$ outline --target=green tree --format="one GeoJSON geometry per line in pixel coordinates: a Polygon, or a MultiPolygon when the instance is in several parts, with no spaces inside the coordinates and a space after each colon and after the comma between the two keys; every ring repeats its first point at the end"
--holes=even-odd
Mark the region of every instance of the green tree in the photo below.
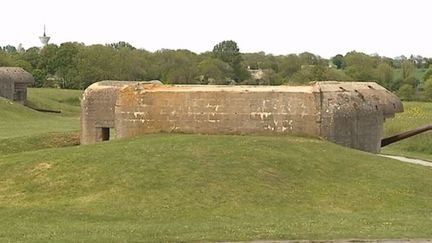
{"type": "Polygon", "coordinates": [[[201,79],[203,83],[218,84],[228,84],[232,80],[233,74],[233,70],[230,65],[223,61],[219,59],[213,58],[206,58],[198,64],[198,70],[200,75],[202,75],[201,79]]]}
{"type": "Polygon", "coordinates": [[[130,43],[122,41],[114,43],[113,43],[106,45],[109,46],[117,50],[123,49],[125,48],[130,50],[134,50],[137,49],[130,44],[130,43]]]}
{"type": "Polygon", "coordinates": [[[429,101],[432,101],[432,78],[427,79],[423,86],[425,99],[429,101]]]}
{"type": "Polygon", "coordinates": [[[422,62],[424,63],[424,67],[426,68],[431,67],[432,63],[432,58],[428,58],[424,57],[422,62]]]}
{"type": "Polygon", "coordinates": [[[31,64],[32,68],[33,69],[37,68],[39,64],[40,60],[40,56],[39,55],[40,49],[37,47],[32,47],[28,49],[22,54],[22,58],[31,64]]]}
{"type": "Polygon", "coordinates": [[[413,76],[409,76],[409,77],[402,81],[402,84],[408,84],[414,87],[415,89],[420,83],[420,82],[417,78],[413,76]]]}
{"type": "Polygon", "coordinates": [[[391,91],[398,91],[399,89],[403,84],[403,80],[400,78],[396,78],[398,79],[395,79],[390,83],[389,88],[391,91]]]}
{"type": "Polygon", "coordinates": [[[9,45],[7,45],[2,48],[4,52],[11,54],[13,54],[17,53],[17,50],[15,46],[9,45]]]}
{"type": "Polygon", "coordinates": [[[352,78],[345,74],[342,70],[338,70],[333,68],[330,68],[322,63],[318,65],[313,65],[305,66],[300,70],[293,75],[289,80],[290,82],[300,84],[304,84],[313,81],[329,81],[327,80],[336,81],[351,81],[352,78]]]}
{"type": "Polygon", "coordinates": [[[348,53],[347,53],[345,57],[346,65],[345,73],[351,77],[355,80],[360,81],[369,81],[374,80],[374,70],[377,66],[380,58],[373,57],[360,52],[353,51],[348,53]]]}
{"type": "Polygon", "coordinates": [[[0,67],[11,66],[13,65],[13,61],[10,55],[2,50],[1,49],[0,47],[0,67]]]}
{"type": "Polygon", "coordinates": [[[289,80],[293,74],[297,72],[301,69],[302,65],[300,58],[297,55],[293,54],[289,54],[291,55],[277,57],[277,59],[280,64],[279,65],[279,72],[282,77],[287,80],[289,80]]]}
{"type": "Polygon", "coordinates": [[[161,80],[166,83],[181,83],[186,84],[195,83],[199,83],[198,72],[198,68],[197,68],[199,61],[198,55],[188,50],[169,50],[165,49],[155,52],[155,63],[157,63],[160,74],[161,80]]]}
{"type": "Polygon", "coordinates": [[[344,56],[340,54],[337,55],[332,58],[331,59],[332,63],[338,68],[336,69],[344,69],[346,66],[346,62],[344,56]]]}
{"type": "Polygon", "coordinates": [[[126,48],[120,48],[115,55],[115,60],[114,60],[116,64],[115,69],[118,75],[118,78],[122,80],[150,80],[155,79],[148,76],[148,69],[150,60],[149,59],[150,55],[148,51],[142,50],[126,48]]]}
{"type": "Polygon", "coordinates": [[[248,67],[253,70],[262,69],[271,69],[275,71],[276,72],[280,71],[279,70],[278,62],[275,56],[268,54],[267,55],[263,52],[259,52],[257,53],[244,53],[240,56],[242,56],[242,63],[247,67],[248,67]]]}
{"type": "Polygon", "coordinates": [[[394,71],[392,67],[387,63],[380,63],[377,68],[376,71],[377,75],[377,79],[378,83],[387,88],[390,88],[392,82],[394,78],[394,71]]]}
{"type": "Polygon", "coordinates": [[[352,78],[346,74],[346,73],[341,70],[336,69],[332,68],[325,68],[325,70],[323,74],[323,78],[322,80],[341,81],[352,81],[352,78]]]}
{"type": "Polygon", "coordinates": [[[238,48],[237,43],[231,40],[227,40],[221,42],[214,46],[213,51],[213,56],[229,64],[233,70],[234,74],[234,80],[237,82],[247,79],[250,76],[248,72],[245,67],[241,65],[242,58],[239,47],[238,48]]]}
{"type": "Polygon", "coordinates": [[[320,65],[307,65],[309,66],[305,66],[300,70],[294,74],[293,74],[289,80],[289,82],[297,84],[305,84],[311,81],[321,81],[325,80],[325,75],[326,69],[324,66],[320,65]]]}
{"type": "Polygon", "coordinates": [[[32,72],[32,74],[35,80],[35,82],[34,86],[37,87],[43,87],[47,78],[47,73],[40,69],[34,69],[32,72]]]}
{"type": "Polygon", "coordinates": [[[298,55],[298,56],[302,65],[315,65],[319,64],[320,60],[320,58],[312,53],[306,52],[304,52],[298,55]]]}
{"type": "Polygon", "coordinates": [[[77,65],[78,67],[77,58],[80,48],[83,48],[83,44],[76,43],[72,42],[67,42],[61,44],[58,49],[55,56],[56,70],[55,75],[62,81],[61,86],[63,88],[79,88],[78,82],[76,82],[76,77],[78,74],[77,65]]]}
{"type": "Polygon", "coordinates": [[[32,67],[30,63],[25,60],[18,58],[16,58],[13,63],[13,66],[20,67],[29,72],[31,72],[32,71],[32,67]]]}
{"type": "Polygon", "coordinates": [[[56,55],[58,48],[58,46],[54,44],[48,44],[41,49],[39,56],[39,63],[38,68],[42,70],[46,73],[51,75],[55,75],[58,66],[56,62],[56,55]]]}
{"type": "Polygon", "coordinates": [[[214,56],[219,59],[227,63],[232,67],[240,64],[241,60],[240,50],[237,45],[237,43],[231,40],[226,40],[228,41],[223,41],[214,46],[213,51],[214,56]]]}
{"type": "Polygon", "coordinates": [[[83,89],[95,82],[103,80],[107,80],[111,79],[114,80],[118,79],[115,70],[114,72],[116,63],[112,61],[115,60],[115,52],[116,52],[113,48],[101,45],[91,45],[84,48],[80,49],[76,57],[77,63],[76,61],[77,74],[73,80],[64,80],[63,87],[68,88],[76,88],[83,89]]]}
{"type": "Polygon", "coordinates": [[[411,55],[409,59],[415,66],[415,67],[419,69],[424,68],[425,68],[423,61],[424,59],[422,56],[418,55],[411,55]]]}
{"type": "Polygon", "coordinates": [[[402,100],[406,100],[407,101],[412,100],[415,94],[415,91],[412,85],[408,84],[403,84],[399,89],[397,93],[398,93],[398,95],[402,100]]]}
{"type": "Polygon", "coordinates": [[[414,77],[415,75],[416,66],[415,65],[412,61],[408,60],[404,60],[401,65],[402,73],[402,79],[405,80],[406,80],[411,77],[414,77]]]}
{"type": "Polygon", "coordinates": [[[279,85],[283,83],[283,80],[281,76],[272,69],[266,69],[265,71],[264,69],[264,74],[262,80],[260,80],[259,84],[268,85],[279,85]]]}
{"type": "Polygon", "coordinates": [[[427,80],[431,78],[432,76],[432,65],[430,65],[428,69],[425,73],[423,77],[423,80],[427,80]]]}

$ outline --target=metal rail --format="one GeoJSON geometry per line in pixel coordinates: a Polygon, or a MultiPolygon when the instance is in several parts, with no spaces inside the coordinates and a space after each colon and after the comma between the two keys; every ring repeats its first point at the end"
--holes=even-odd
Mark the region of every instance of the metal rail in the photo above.
{"type": "Polygon", "coordinates": [[[381,147],[387,146],[388,145],[399,141],[405,139],[419,134],[427,131],[432,130],[432,124],[431,124],[429,125],[428,125],[421,127],[408,131],[404,132],[385,138],[384,137],[381,141],[381,147]]]}

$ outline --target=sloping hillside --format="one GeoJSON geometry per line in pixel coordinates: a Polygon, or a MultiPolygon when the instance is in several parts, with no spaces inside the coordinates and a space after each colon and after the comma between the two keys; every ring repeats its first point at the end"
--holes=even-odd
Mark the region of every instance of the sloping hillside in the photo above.
{"type": "Polygon", "coordinates": [[[79,117],[66,117],[56,114],[43,113],[35,111],[16,103],[14,103],[6,99],[0,98],[0,139],[15,137],[26,136],[50,132],[61,132],[75,130],[79,130],[79,117]]]}
{"type": "Polygon", "coordinates": [[[6,99],[0,97],[0,154],[12,153],[52,147],[60,147],[79,143],[79,118],[80,108],[79,101],[82,91],[72,90],[48,89],[33,89],[28,90],[29,101],[36,107],[55,110],[60,110],[61,114],[45,113],[39,112],[6,99]]]}
{"type": "Polygon", "coordinates": [[[173,241],[211,241],[267,239],[404,238],[432,238],[432,169],[425,167],[408,164],[345,148],[315,138],[247,136],[221,136],[158,134],[129,140],[116,140],[93,145],[43,150],[0,156],[0,241],[18,241],[23,240],[72,242],[77,240],[90,242],[173,241]]]}
{"type": "Polygon", "coordinates": [[[61,110],[62,114],[53,114],[37,112],[26,107],[3,98],[0,98],[0,139],[25,136],[29,136],[37,134],[41,134],[51,132],[62,132],[75,130],[79,130],[79,113],[80,109],[79,100],[82,91],[53,89],[29,89],[29,101],[37,106],[37,107],[57,110],[61,110]]]}

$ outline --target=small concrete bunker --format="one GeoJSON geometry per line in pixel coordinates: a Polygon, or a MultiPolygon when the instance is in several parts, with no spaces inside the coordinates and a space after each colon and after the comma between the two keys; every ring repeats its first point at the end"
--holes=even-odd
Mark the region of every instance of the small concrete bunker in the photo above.
{"type": "Polygon", "coordinates": [[[34,84],[34,79],[32,75],[23,69],[18,67],[0,67],[0,96],[20,103],[24,104],[27,99],[27,86],[34,84]]]}
{"type": "Polygon", "coordinates": [[[380,150],[383,127],[386,118],[393,117],[395,113],[404,111],[400,99],[374,82],[316,82],[308,86],[222,86],[200,85],[164,85],[159,82],[134,82],[102,81],[94,84],[87,88],[83,95],[81,125],[81,144],[88,144],[106,140],[107,129],[115,128],[117,138],[132,137],[148,133],[167,132],[218,134],[301,134],[319,136],[345,146],[376,153],[380,150]]]}

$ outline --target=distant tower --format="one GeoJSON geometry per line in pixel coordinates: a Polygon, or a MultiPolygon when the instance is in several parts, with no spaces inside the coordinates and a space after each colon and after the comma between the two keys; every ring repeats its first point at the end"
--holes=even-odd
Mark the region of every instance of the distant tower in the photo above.
{"type": "Polygon", "coordinates": [[[45,46],[48,44],[48,43],[50,39],[50,37],[46,36],[45,25],[44,26],[44,32],[43,36],[39,37],[40,40],[44,47],[45,46]]]}

